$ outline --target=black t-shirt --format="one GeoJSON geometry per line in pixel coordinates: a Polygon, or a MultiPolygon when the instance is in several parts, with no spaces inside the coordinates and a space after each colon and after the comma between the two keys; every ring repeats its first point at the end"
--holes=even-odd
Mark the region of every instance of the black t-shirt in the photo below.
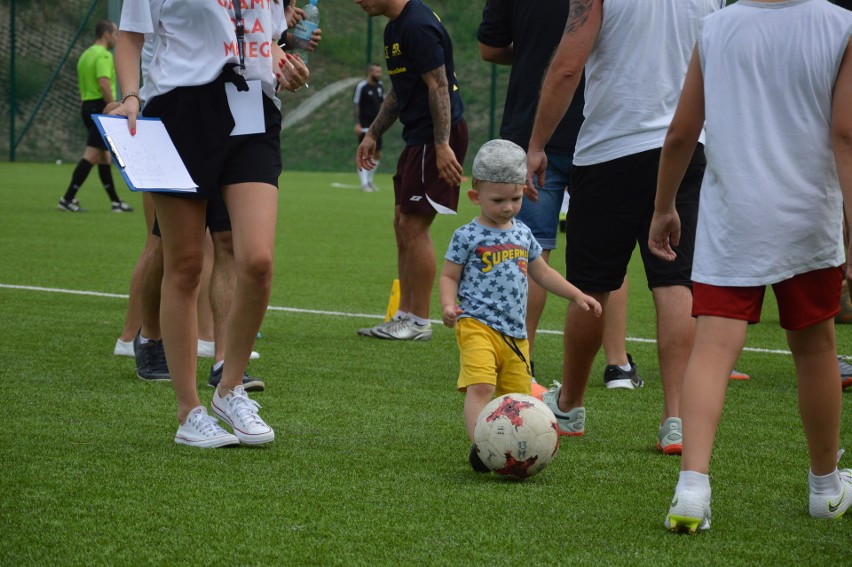
{"type": "Polygon", "coordinates": [[[400,109],[399,119],[403,126],[402,136],[408,146],[434,142],[433,124],[428,101],[428,88],[420,76],[443,65],[447,76],[451,106],[451,123],[462,121],[464,108],[455,74],[452,43],[446,30],[432,10],[418,0],[410,0],[396,19],[389,21],[384,31],[384,51],[388,72],[400,109]]]}
{"type": "Polygon", "coordinates": [[[378,114],[379,110],[384,99],[384,94],[383,85],[381,81],[373,85],[365,79],[359,82],[356,86],[354,92],[353,101],[358,107],[359,123],[363,127],[369,127],[378,114]]]}
{"type": "MultiPolygon", "coordinates": [[[[562,37],[567,19],[570,2],[566,0],[487,0],[477,35],[479,42],[489,47],[504,47],[513,44],[513,58],[500,132],[501,137],[511,141],[527,149],[537,108],[541,82],[552,55],[562,37]]],[[[583,121],[584,89],[584,79],[581,79],[572,102],[546,147],[547,152],[573,155],[579,129],[583,121]]]]}

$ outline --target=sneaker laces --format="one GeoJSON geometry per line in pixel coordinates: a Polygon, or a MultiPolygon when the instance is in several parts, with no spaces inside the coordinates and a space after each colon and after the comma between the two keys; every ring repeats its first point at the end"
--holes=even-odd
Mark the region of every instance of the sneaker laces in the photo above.
{"type": "Polygon", "coordinates": [[[197,429],[202,436],[210,438],[226,431],[222,427],[218,425],[218,421],[216,418],[205,413],[199,413],[195,416],[190,418],[193,422],[193,426],[197,429]]]}
{"type": "Polygon", "coordinates": [[[257,414],[257,410],[261,407],[258,402],[249,398],[242,386],[237,386],[227,400],[230,413],[235,415],[243,425],[265,425],[262,419],[257,414]]]}
{"type": "Polygon", "coordinates": [[[391,334],[395,333],[397,330],[405,328],[408,325],[409,321],[406,317],[395,321],[392,321],[390,325],[383,329],[383,333],[391,334]]]}

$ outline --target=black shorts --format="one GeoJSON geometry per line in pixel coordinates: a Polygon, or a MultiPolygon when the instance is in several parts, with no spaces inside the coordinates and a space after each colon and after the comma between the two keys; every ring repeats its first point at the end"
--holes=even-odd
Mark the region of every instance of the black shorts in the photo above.
{"type": "Polygon", "coordinates": [[[96,114],[102,114],[107,103],[102,99],[84,101],[81,106],[81,115],[82,121],[88,132],[86,145],[90,147],[106,150],[106,145],[91,115],[96,114]]]}
{"type": "MultiPolygon", "coordinates": [[[[206,225],[211,233],[222,232],[228,232],[232,230],[229,214],[224,199],[219,195],[208,200],[206,210],[206,225]]],[[[158,221],[155,214],[152,230],[152,234],[158,237],[161,237],[158,221]]]]}
{"type": "Polygon", "coordinates": [[[585,292],[614,291],[622,285],[633,250],[638,242],[649,288],[676,285],[691,286],[691,274],[700,189],[706,164],[703,146],[699,144],[678,191],[676,206],[682,224],[680,245],[674,248],[678,258],[670,263],[653,255],[648,248],[648,234],[653,213],[661,149],[651,150],[590,166],[574,166],[569,188],[570,202],[566,222],[566,278],[585,292]]]}
{"type": "MultiPolygon", "coordinates": [[[[382,137],[378,137],[380,138],[377,138],[376,143],[375,152],[379,152],[381,151],[383,146],[382,143],[382,137]]],[[[363,133],[358,136],[358,143],[360,146],[360,144],[363,140],[366,134],[364,133],[363,133]]]]}
{"type": "MultiPolygon", "coordinates": [[[[399,158],[396,172],[393,178],[395,195],[395,205],[399,206],[401,213],[419,215],[435,215],[435,209],[429,202],[426,195],[435,202],[454,211],[457,210],[459,195],[459,186],[451,186],[439,177],[436,161],[435,143],[406,146],[399,158]]],[[[463,164],[466,154],[469,140],[467,124],[462,120],[451,126],[449,143],[459,164],[463,164]]]]}
{"type": "Polygon", "coordinates": [[[197,193],[168,193],[169,196],[209,200],[219,194],[221,186],[239,183],[256,182],[277,186],[282,167],[280,149],[281,113],[267,96],[262,96],[266,129],[264,133],[235,136],[230,135],[234,125],[225,93],[224,80],[221,76],[205,86],[180,87],[149,100],[144,107],[145,117],[158,117],[162,120],[193,180],[199,187],[197,193]]]}

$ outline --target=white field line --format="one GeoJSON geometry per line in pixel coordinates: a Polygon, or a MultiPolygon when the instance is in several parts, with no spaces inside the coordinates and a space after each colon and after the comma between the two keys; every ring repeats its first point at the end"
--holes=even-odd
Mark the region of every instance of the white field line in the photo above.
{"type": "MultiPolygon", "coordinates": [[[[128,299],[128,294],[118,294],[93,291],[63,289],[59,288],[50,288],[35,286],[13,285],[0,283],[0,289],[10,289],[50,293],[56,293],[120,299],[128,299]]],[[[384,319],[383,315],[356,313],[337,311],[306,309],[289,307],[274,306],[270,305],[267,310],[293,313],[326,316],[357,318],[367,318],[384,319]]],[[[744,351],[768,354],[787,355],[792,354],[787,350],[744,347],[744,351]]],[[[627,342],[640,343],[656,343],[655,339],[636,337],[626,337],[627,342]]],[[[562,335],[563,331],[557,330],[538,329],[538,333],[557,335],[562,335]]],[[[441,320],[431,320],[431,323],[442,324],[441,320]]]]}

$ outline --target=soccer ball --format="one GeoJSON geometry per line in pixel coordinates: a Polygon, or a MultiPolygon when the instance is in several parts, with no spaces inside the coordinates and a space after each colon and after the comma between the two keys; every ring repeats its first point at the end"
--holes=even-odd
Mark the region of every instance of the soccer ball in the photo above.
{"type": "Polygon", "coordinates": [[[522,479],[535,475],[546,467],[553,459],[558,449],[559,441],[559,433],[556,418],[544,402],[529,395],[512,393],[493,399],[480,413],[474,431],[474,440],[478,456],[487,467],[499,475],[522,479]]]}

